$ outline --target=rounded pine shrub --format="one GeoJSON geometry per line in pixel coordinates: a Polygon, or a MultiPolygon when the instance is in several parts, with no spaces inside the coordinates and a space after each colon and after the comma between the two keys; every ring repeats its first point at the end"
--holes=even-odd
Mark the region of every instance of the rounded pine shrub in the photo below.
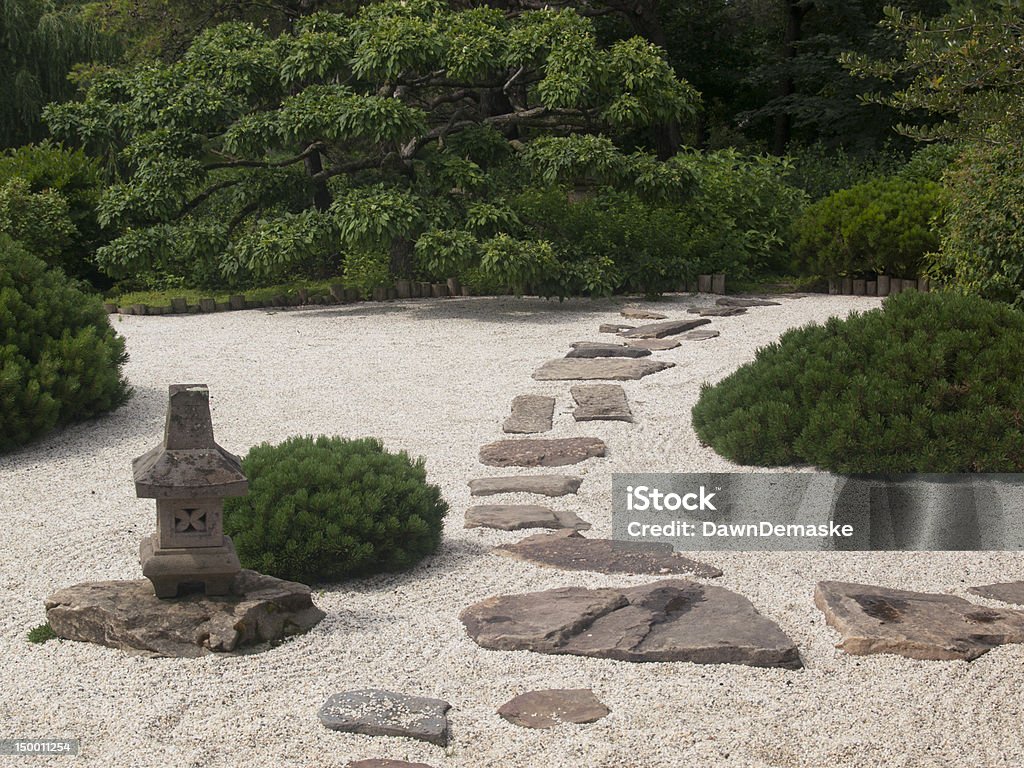
{"type": "Polygon", "coordinates": [[[251,449],[241,463],[250,485],[247,496],[229,499],[225,504],[224,527],[232,539],[243,566],[275,577],[308,583],[334,581],[347,577],[408,569],[439,547],[447,506],[437,486],[427,483],[423,459],[411,460],[407,453],[389,454],[378,440],[370,438],[350,440],[334,437],[293,437],[276,446],[264,443],[251,449]]]}
{"type": "Polygon", "coordinates": [[[1024,314],[974,296],[905,292],[886,299],[884,308],[787,331],[778,342],[758,350],[756,358],[714,386],[705,384],[693,412],[693,425],[700,439],[726,458],[741,464],[772,466],[803,463],[842,473],[967,472],[1024,472],[1024,314]]]}
{"type": "Polygon", "coordinates": [[[120,368],[127,360],[124,341],[114,332],[98,298],[84,293],[58,269],[49,269],[45,263],[9,238],[0,234],[0,451],[10,450],[56,427],[89,418],[116,408],[128,398],[130,390],[120,368]]]}

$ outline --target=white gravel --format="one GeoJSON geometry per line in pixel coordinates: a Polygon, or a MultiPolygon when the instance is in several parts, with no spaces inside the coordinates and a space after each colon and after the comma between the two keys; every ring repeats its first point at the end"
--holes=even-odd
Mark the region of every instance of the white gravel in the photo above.
{"type": "MultiPolygon", "coordinates": [[[[66,430],[0,459],[0,738],[81,738],[83,752],[74,765],[111,767],[344,766],[349,760],[378,757],[425,762],[436,768],[611,768],[880,766],[910,768],[1023,765],[1024,646],[999,647],[973,663],[913,661],[891,656],[850,657],[832,647],[838,639],[811,602],[817,579],[840,579],[964,595],[969,585],[1024,578],[1024,555],[1017,553],[800,553],[700,555],[726,572],[717,582],[747,596],[799,644],[806,669],[790,671],[685,664],[645,664],[483,650],[468,638],[457,617],[462,608],[489,595],[575,585],[592,587],[654,580],[547,569],[489,554],[488,548],[525,534],[462,528],[470,478],[501,473],[477,463],[478,446],[503,437],[500,426],[515,395],[532,392],[557,396],[554,436],[592,435],[607,441],[610,455],[568,470],[586,477],[578,496],[540,501],[574,511],[594,524],[592,535],[609,534],[611,472],[733,470],[734,466],[698,444],[688,418],[702,381],[717,381],[789,327],[877,305],[877,299],[817,296],[792,299],[739,316],[712,319],[721,337],[654,354],[678,366],[625,386],[637,423],[574,423],[568,382],[534,382],[529,375],[542,361],[565,354],[571,341],[613,339],[596,331],[601,322],[616,322],[623,302],[480,299],[409,302],[162,318],[114,317],[115,326],[128,338],[133,401],[112,416],[66,430]],[[42,600],[56,589],[81,581],[140,577],[138,544],[154,525],[153,501],[135,499],[129,461],[160,440],[168,383],[209,383],[217,440],[234,453],[300,433],[379,436],[390,448],[421,455],[452,507],[441,552],[411,573],[329,586],[314,595],[328,616],[313,632],[262,654],[185,660],[151,659],[69,641],[28,644],[25,633],[45,620],[42,600]],[[320,726],[316,711],[332,692],[371,687],[446,699],[453,704],[450,747],[332,732],[320,726]],[[612,713],[595,724],[540,731],[516,727],[495,714],[501,704],[525,690],[591,687],[612,713]]],[[[66,765],[68,758],[0,758],[0,765],[66,765]]],[[[535,502],[535,496],[484,498],[487,503],[535,502]]],[[[678,297],[669,308],[707,302],[714,297],[678,297]]]]}

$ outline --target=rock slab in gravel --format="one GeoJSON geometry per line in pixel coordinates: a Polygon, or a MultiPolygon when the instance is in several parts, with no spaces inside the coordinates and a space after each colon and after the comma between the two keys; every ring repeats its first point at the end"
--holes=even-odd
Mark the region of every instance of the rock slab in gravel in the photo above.
{"type": "Polygon", "coordinates": [[[695,663],[728,663],[767,667],[799,668],[801,663],[797,647],[774,622],[759,614],[747,598],[721,587],[700,585],[686,580],[663,580],[635,587],[587,589],[573,586],[532,593],[494,596],[464,609],[460,617],[470,636],[483,647],[498,650],[526,650],[550,654],[569,654],[636,662],[688,661],[695,663]]]}
{"type": "Polygon", "coordinates": [[[973,660],[999,645],[1024,642],[1024,611],[990,609],[951,595],[915,592],[846,582],[824,581],[817,585],[814,598],[817,606],[825,615],[827,622],[843,636],[837,647],[853,655],[888,653],[923,660],[973,660]]]}
{"type": "Polygon", "coordinates": [[[720,306],[743,307],[779,306],[780,302],[764,299],[745,297],[723,297],[716,300],[716,304],[720,306]]]}
{"type": "Polygon", "coordinates": [[[539,564],[569,570],[583,570],[603,573],[648,574],[666,575],[673,574],[687,574],[702,578],[716,578],[723,575],[720,569],[675,553],[670,543],[620,542],[608,539],[588,538],[572,531],[534,535],[515,543],[494,548],[496,553],[539,564]]]}
{"type": "Polygon", "coordinates": [[[322,724],[332,730],[375,736],[395,736],[413,738],[446,747],[448,739],[448,722],[446,714],[450,707],[448,702],[438,699],[412,696],[375,689],[362,689],[332,695],[321,708],[319,715],[322,724]]]}
{"type": "Polygon", "coordinates": [[[684,319],[682,320],[672,320],[640,326],[631,330],[623,331],[620,335],[625,338],[638,339],[646,339],[663,338],[667,336],[679,334],[710,322],[710,320],[702,319],[684,319]]]}
{"type": "Polygon", "coordinates": [[[535,380],[636,380],[648,375],[673,367],[675,363],[645,359],[603,358],[561,358],[546,362],[532,374],[535,380]]]}
{"type": "Polygon", "coordinates": [[[618,323],[607,323],[599,325],[598,331],[602,333],[618,333],[621,331],[628,330],[634,327],[633,325],[618,323]]]}
{"type": "Polygon", "coordinates": [[[580,518],[572,511],[556,511],[541,505],[478,505],[469,508],[465,515],[465,528],[485,527],[508,531],[532,528],[588,530],[592,525],[580,518]]]}
{"type": "Polygon", "coordinates": [[[703,341],[718,337],[721,333],[716,330],[696,329],[685,334],[682,338],[686,341],[703,341]]]}
{"type": "Polygon", "coordinates": [[[157,599],[149,579],[81,583],[58,591],[45,600],[47,621],[59,637],[167,657],[198,657],[213,652],[230,652],[266,643],[275,643],[288,636],[306,632],[326,616],[312,601],[309,587],[243,569],[233,580],[231,595],[216,597],[194,594],[172,599],[157,599]]]}
{"type": "Polygon", "coordinates": [[[366,759],[347,763],[346,768],[432,768],[431,766],[421,763],[414,763],[400,760],[378,759],[366,759]]]}
{"type": "Polygon", "coordinates": [[[486,496],[507,493],[531,493],[554,497],[575,494],[578,490],[582,482],[582,478],[573,476],[555,475],[520,475],[516,476],[489,477],[476,479],[469,481],[470,492],[472,496],[486,496]]]}
{"type": "Polygon", "coordinates": [[[970,592],[986,598],[1008,603],[1020,605],[1024,605],[1024,581],[999,583],[968,588],[970,592]]]}
{"type": "Polygon", "coordinates": [[[503,428],[504,433],[530,434],[549,431],[552,427],[555,398],[548,396],[526,394],[517,396],[513,399],[510,416],[504,421],[503,428]]]}
{"type": "Polygon", "coordinates": [[[693,308],[688,309],[688,313],[697,314],[703,317],[726,317],[744,314],[748,311],[745,307],[729,306],[719,306],[719,307],[693,308]]]}
{"type": "Polygon", "coordinates": [[[575,421],[612,420],[633,422],[633,417],[627,401],[625,392],[620,385],[612,384],[597,384],[595,385],[576,385],[571,387],[570,391],[577,406],[574,410],[573,414],[575,421]]]}
{"type": "Polygon", "coordinates": [[[645,349],[652,351],[661,351],[676,348],[680,346],[679,341],[672,339],[635,339],[627,342],[628,346],[645,349]]]}
{"type": "Polygon", "coordinates": [[[566,354],[566,358],[606,358],[610,357],[633,358],[647,357],[651,354],[650,350],[611,343],[606,344],[596,343],[578,343],[566,354]]]}
{"type": "Polygon", "coordinates": [[[647,310],[627,307],[621,310],[620,314],[627,319],[662,320],[668,317],[663,314],[647,310]]]}
{"type": "Polygon", "coordinates": [[[610,711],[596,696],[591,689],[547,689],[528,692],[515,697],[501,706],[497,711],[500,716],[511,723],[529,728],[540,729],[552,728],[564,723],[585,724],[592,723],[608,715],[610,711]]]}
{"type": "Polygon", "coordinates": [[[576,438],[502,440],[482,446],[479,452],[480,463],[491,466],[547,467],[562,466],[579,463],[590,458],[605,456],[606,447],[604,442],[597,438],[580,437],[576,438]]]}

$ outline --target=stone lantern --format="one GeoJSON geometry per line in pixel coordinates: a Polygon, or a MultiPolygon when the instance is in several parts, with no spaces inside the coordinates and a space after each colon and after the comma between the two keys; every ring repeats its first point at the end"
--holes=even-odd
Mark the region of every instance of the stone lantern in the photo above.
{"type": "Polygon", "coordinates": [[[138,498],[156,498],[157,532],[142,540],[140,553],[143,575],[151,581],[157,598],[177,597],[180,586],[203,586],[206,595],[227,595],[241,567],[230,538],[223,534],[222,514],[224,497],[246,495],[248,487],[239,459],[222,448],[214,441],[208,386],[176,384],[169,387],[169,401],[163,442],[133,461],[133,473],[138,498]]]}

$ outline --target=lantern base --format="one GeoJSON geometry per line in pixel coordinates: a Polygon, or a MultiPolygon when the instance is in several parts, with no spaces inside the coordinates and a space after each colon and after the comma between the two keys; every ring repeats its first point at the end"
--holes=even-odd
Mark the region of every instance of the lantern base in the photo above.
{"type": "Polygon", "coordinates": [[[232,581],[242,569],[230,537],[224,535],[222,545],[216,547],[160,548],[157,533],[141,540],[140,557],[143,574],[153,585],[156,596],[160,598],[176,598],[182,586],[202,585],[204,593],[209,596],[226,595],[230,593],[232,581]]]}

